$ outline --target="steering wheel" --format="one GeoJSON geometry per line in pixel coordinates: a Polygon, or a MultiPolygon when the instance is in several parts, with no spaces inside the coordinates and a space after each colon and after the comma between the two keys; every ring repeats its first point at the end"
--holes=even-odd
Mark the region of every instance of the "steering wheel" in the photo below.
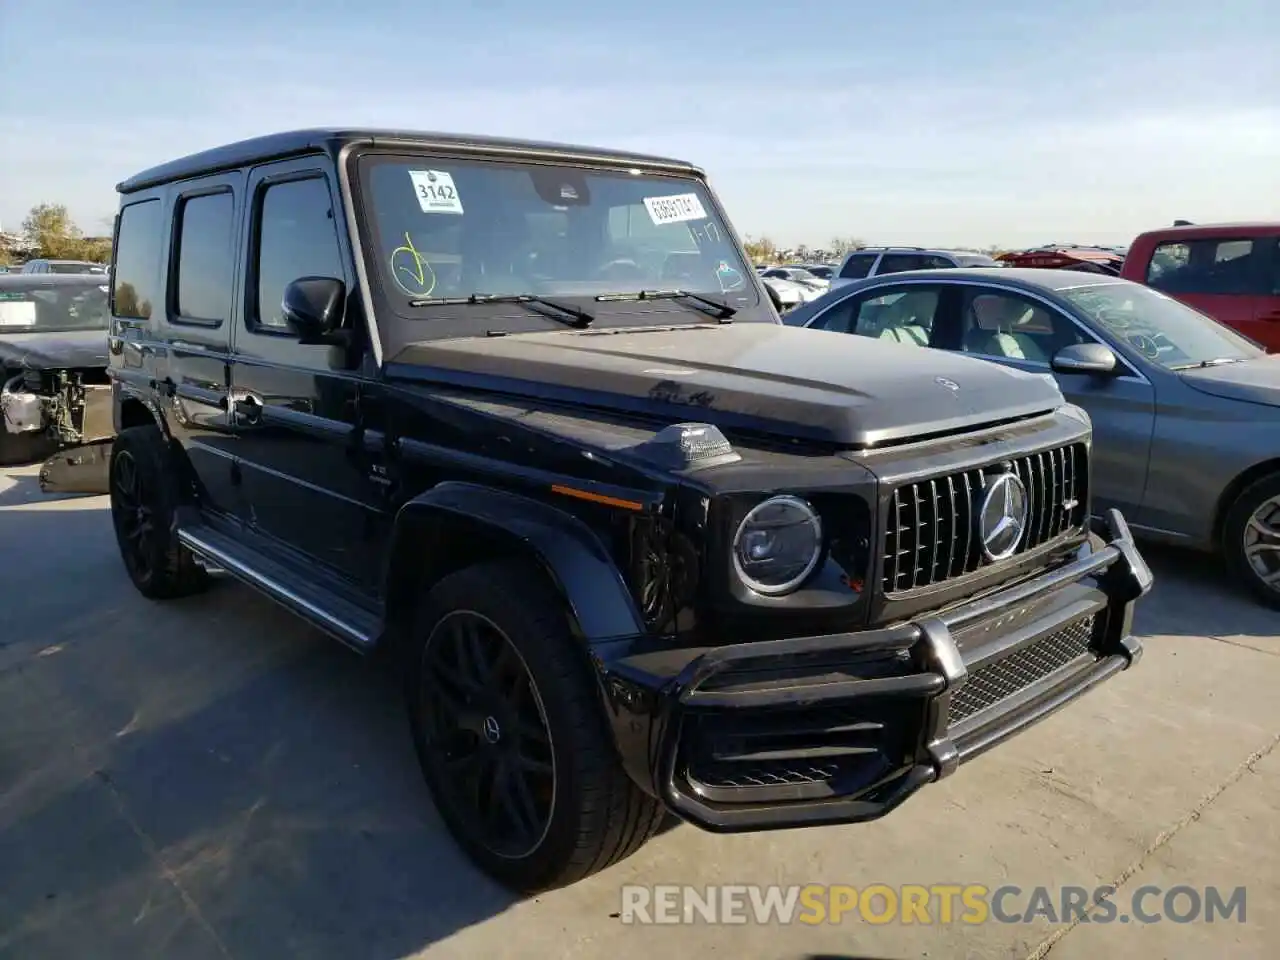
{"type": "Polygon", "coordinates": [[[1148,335],[1139,333],[1127,334],[1126,338],[1130,344],[1134,346],[1143,356],[1149,359],[1156,359],[1161,352],[1161,348],[1154,338],[1148,335]]]}
{"type": "Polygon", "coordinates": [[[645,277],[645,273],[633,259],[627,258],[617,258],[606,263],[597,270],[597,276],[601,279],[613,281],[641,280],[645,277]]]}

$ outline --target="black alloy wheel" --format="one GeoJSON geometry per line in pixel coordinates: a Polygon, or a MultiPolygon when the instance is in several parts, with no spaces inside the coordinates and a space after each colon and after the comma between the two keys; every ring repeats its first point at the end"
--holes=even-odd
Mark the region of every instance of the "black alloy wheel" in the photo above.
{"type": "Polygon", "coordinates": [[[132,453],[126,449],[115,452],[111,462],[111,509],[123,559],[132,577],[137,581],[148,581],[153,573],[152,558],[155,553],[155,519],[148,497],[148,492],[143,473],[132,453]]]}
{"type": "Polygon", "coordinates": [[[557,783],[554,754],[545,709],[522,656],[501,629],[489,619],[474,611],[454,610],[438,621],[423,647],[419,677],[422,732],[430,763],[437,767],[443,803],[468,824],[468,833],[496,857],[519,859],[538,849],[547,833],[555,803],[557,783]]]}

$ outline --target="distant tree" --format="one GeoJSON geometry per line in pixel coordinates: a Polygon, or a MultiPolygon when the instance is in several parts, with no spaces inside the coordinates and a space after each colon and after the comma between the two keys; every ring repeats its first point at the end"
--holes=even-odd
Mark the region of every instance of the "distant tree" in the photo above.
{"type": "Polygon", "coordinates": [[[751,259],[758,262],[770,262],[776,258],[778,251],[776,244],[771,239],[763,236],[759,238],[748,237],[744,242],[745,250],[751,259]]]}
{"type": "Polygon", "coordinates": [[[32,256],[53,259],[68,259],[104,262],[110,258],[110,241],[86,239],[82,232],[72,219],[66,205],[46,202],[35,205],[22,223],[22,233],[36,247],[32,256]]]}
{"type": "Polygon", "coordinates": [[[851,251],[865,246],[865,242],[859,238],[840,236],[835,236],[828,243],[829,251],[833,256],[840,257],[851,251]]]}

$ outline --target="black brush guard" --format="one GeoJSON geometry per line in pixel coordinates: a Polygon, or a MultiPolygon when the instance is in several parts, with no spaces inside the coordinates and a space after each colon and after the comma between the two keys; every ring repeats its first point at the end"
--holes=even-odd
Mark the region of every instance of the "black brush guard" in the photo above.
{"type": "Polygon", "coordinates": [[[937,614],[886,629],[727,646],[706,652],[657,689],[648,743],[618,743],[627,761],[647,751],[646,784],[679,816],[709,831],[732,832],[866,821],[883,817],[923,786],[953,773],[960,765],[1037,722],[1138,660],[1142,649],[1130,633],[1135,602],[1150,590],[1153,579],[1118,510],[1092,522],[1102,547],[1083,546],[1075,559],[1026,581],[937,614]]]}

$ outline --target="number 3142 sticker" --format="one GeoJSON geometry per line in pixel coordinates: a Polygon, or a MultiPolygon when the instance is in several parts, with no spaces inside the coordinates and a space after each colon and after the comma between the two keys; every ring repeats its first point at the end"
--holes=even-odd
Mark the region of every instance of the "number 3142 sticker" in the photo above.
{"type": "Polygon", "coordinates": [[[463,214],[463,207],[450,172],[427,170],[411,170],[409,174],[422,212],[433,213],[463,214]]]}

